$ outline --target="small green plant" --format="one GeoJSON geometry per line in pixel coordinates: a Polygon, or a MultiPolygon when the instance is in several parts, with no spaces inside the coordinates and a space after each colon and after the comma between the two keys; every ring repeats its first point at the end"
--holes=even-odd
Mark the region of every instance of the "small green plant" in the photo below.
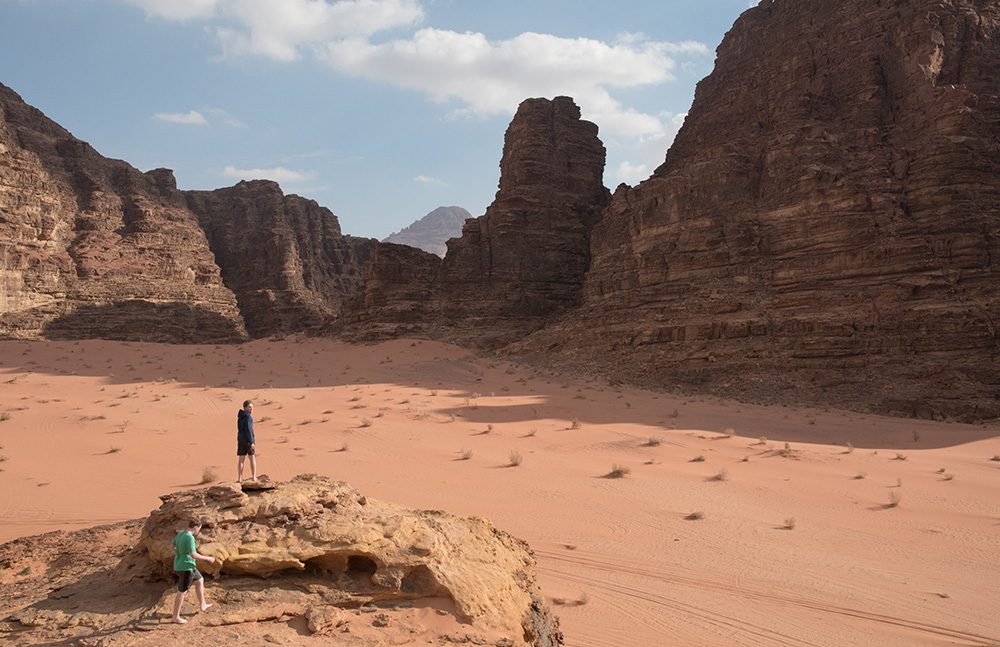
{"type": "Polygon", "coordinates": [[[509,457],[509,466],[514,467],[520,466],[523,460],[522,456],[519,452],[515,451],[511,451],[509,457]]]}
{"type": "Polygon", "coordinates": [[[213,467],[209,466],[204,468],[200,484],[207,484],[215,482],[218,480],[218,475],[216,471],[213,467]]]}
{"type": "Polygon", "coordinates": [[[19,576],[29,576],[32,570],[31,566],[27,566],[18,573],[19,576]]]}
{"type": "Polygon", "coordinates": [[[631,469],[625,466],[617,464],[613,464],[611,471],[605,476],[608,478],[623,478],[631,473],[631,469]]]}

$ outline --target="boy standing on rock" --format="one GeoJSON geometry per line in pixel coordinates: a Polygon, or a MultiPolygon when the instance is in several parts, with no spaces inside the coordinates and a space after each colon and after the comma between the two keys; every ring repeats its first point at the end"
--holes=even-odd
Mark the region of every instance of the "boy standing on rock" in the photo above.
{"type": "Polygon", "coordinates": [[[203,575],[196,569],[196,560],[202,560],[212,563],[216,561],[214,557],[202,555],[196,551],[195,537],[201,530],[201,522],[192,519],[187,530],[181,530],[174,538],[175,555],[173,567],[178,579],[178,590],[174,601],[172,621],[182,625],[188,621],[180,616],[180,612],[186,592],[194,582],[197,598],[202,612],[213,606],[205,601],[203,575]]]}
{"type": "Polygon", "coordinates": [[[237,437],[238,443],[238,483],[243,481],[244,459],[249,456],[252,480],[257,481],[255,450],[255,442],[252,413],[254,405],[249,399],[243,402],[243,407],[238,413],[238,433],[237,437]]]}

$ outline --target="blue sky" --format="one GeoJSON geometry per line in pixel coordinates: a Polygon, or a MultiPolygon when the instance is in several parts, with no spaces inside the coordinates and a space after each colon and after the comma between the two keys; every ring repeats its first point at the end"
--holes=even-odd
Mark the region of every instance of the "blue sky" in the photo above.
{"type": "Polygon", "coordinates": [[[232,185],[243,178],[266,177],[279,181],[285,191],[315,199],[338,215],[345,233],[382,238],[441,205],[459,205],[480,216],[496,192],[504,131],[519,101],[530,96],[573,95],[586,117],[597,123],[608,152],[605,184],[643,180],[660,163],[691,102],[696,82],[711,71],[715,49],[738,15],[749,7],[749,0],[657,0],[616,3],[585,0],[191,0],[0,0],[0,80],[104,155],[125,160],[143,170],[160,167],[174,168],[180,189],[209,189],[232,185]]]}

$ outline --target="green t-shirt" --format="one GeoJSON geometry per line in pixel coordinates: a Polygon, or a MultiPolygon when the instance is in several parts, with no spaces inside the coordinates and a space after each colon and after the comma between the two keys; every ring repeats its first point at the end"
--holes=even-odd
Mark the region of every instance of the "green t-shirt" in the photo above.
{"type": "Polygon", "coordinates": [[[172,542],[176,552],[173,565],[174,571],[192,571],[196,570],[196,563],[194,558],[189,554],[196,551],[195,539],[191,532],[184,530],[178,533],[172,542]]]}

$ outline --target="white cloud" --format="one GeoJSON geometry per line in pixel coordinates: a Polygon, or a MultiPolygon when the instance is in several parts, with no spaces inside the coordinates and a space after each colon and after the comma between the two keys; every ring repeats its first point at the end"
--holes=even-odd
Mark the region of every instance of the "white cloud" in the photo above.
{"type": "Polygon", "coordinates": [[[619,183],[623,182],[632,185],[636,185],[641,181],[649,177],[651,171],[648,165],[644,164],[635,165],[627,161],[623,161],[619,165],[616,172],[616,176],[619,183]]]}
{"type": "Polygon", "coordinates": [[[238,128],[245,128],[246,125],[226,111],[218,108],[208,108],[201,111],[191,110],[185,113],[154,113],[153,118],[163,121],[177,124],[202,126],[212,124],[220,124],[231,127],[238,128]]]}
{"type": "Polygon", "coordinates": [[[423,19],[423,10],[418,0],[339,0],[331,2],[324,0],[125,0],[144,9],[148,16],[177,21],[201,19],[223,24],[216,26],[214,31],[221,43],[224,58],[250,54],[259,55],[282,61],[291,61],[299,58],[301,48],[347,37],[366,37],[387,29],[415,25],[423,19]]]}
{"type": "Polygon", "coordinates": [[[659,84],[673,79],[672,71],[677,64],[669,53],[708,51],[704,46],[690,41],[678,44],[642,40],[642,35],[632,35],[613,44],[586,38],[573,39],[528,32],[507,40],[489,41],[483,33],[459,32],[427,28],[419,30],[410,38],[376,44],[360,37],[330,42],[322,55],[335,68],[353,75],[387,82],[397,86],[423,92],[439,103],[458,99],[465,107],[452,112],[452,116],[470,115],[512,114],[519,102],[527,97],[565,94],[574,97],[585,115],[609,132],[637,138],[658,137],[668,130],[659,118],[624,106],[610,94],[609,89],[659,84]]]}
{"type": "Polygon", "coordinates": [[[443,187],[448,186],[446,182],[438,178],[422,175],[417,176],[412,179],[418,183],[428,185],[434,185],[443,187]]]}
{"type": "Polygon", "coordinates": [[[198,111],[192,110],[186,113],[155,113],[152,118],[171,123],[187,125],[206,125],[208,122],[204,116],[198,111]]]}
{"type": "Polygon", "coordinates": [[[272,180],[281,183],[296,183],[308,181],[313,179],[317,176],[315,172],[305,172],[293,170],[280,166],[269,168],[240,169],[228,164],[223,171],[223,175],[229,178],[240,180],[248,180],[261,179],[272,180]]]}

